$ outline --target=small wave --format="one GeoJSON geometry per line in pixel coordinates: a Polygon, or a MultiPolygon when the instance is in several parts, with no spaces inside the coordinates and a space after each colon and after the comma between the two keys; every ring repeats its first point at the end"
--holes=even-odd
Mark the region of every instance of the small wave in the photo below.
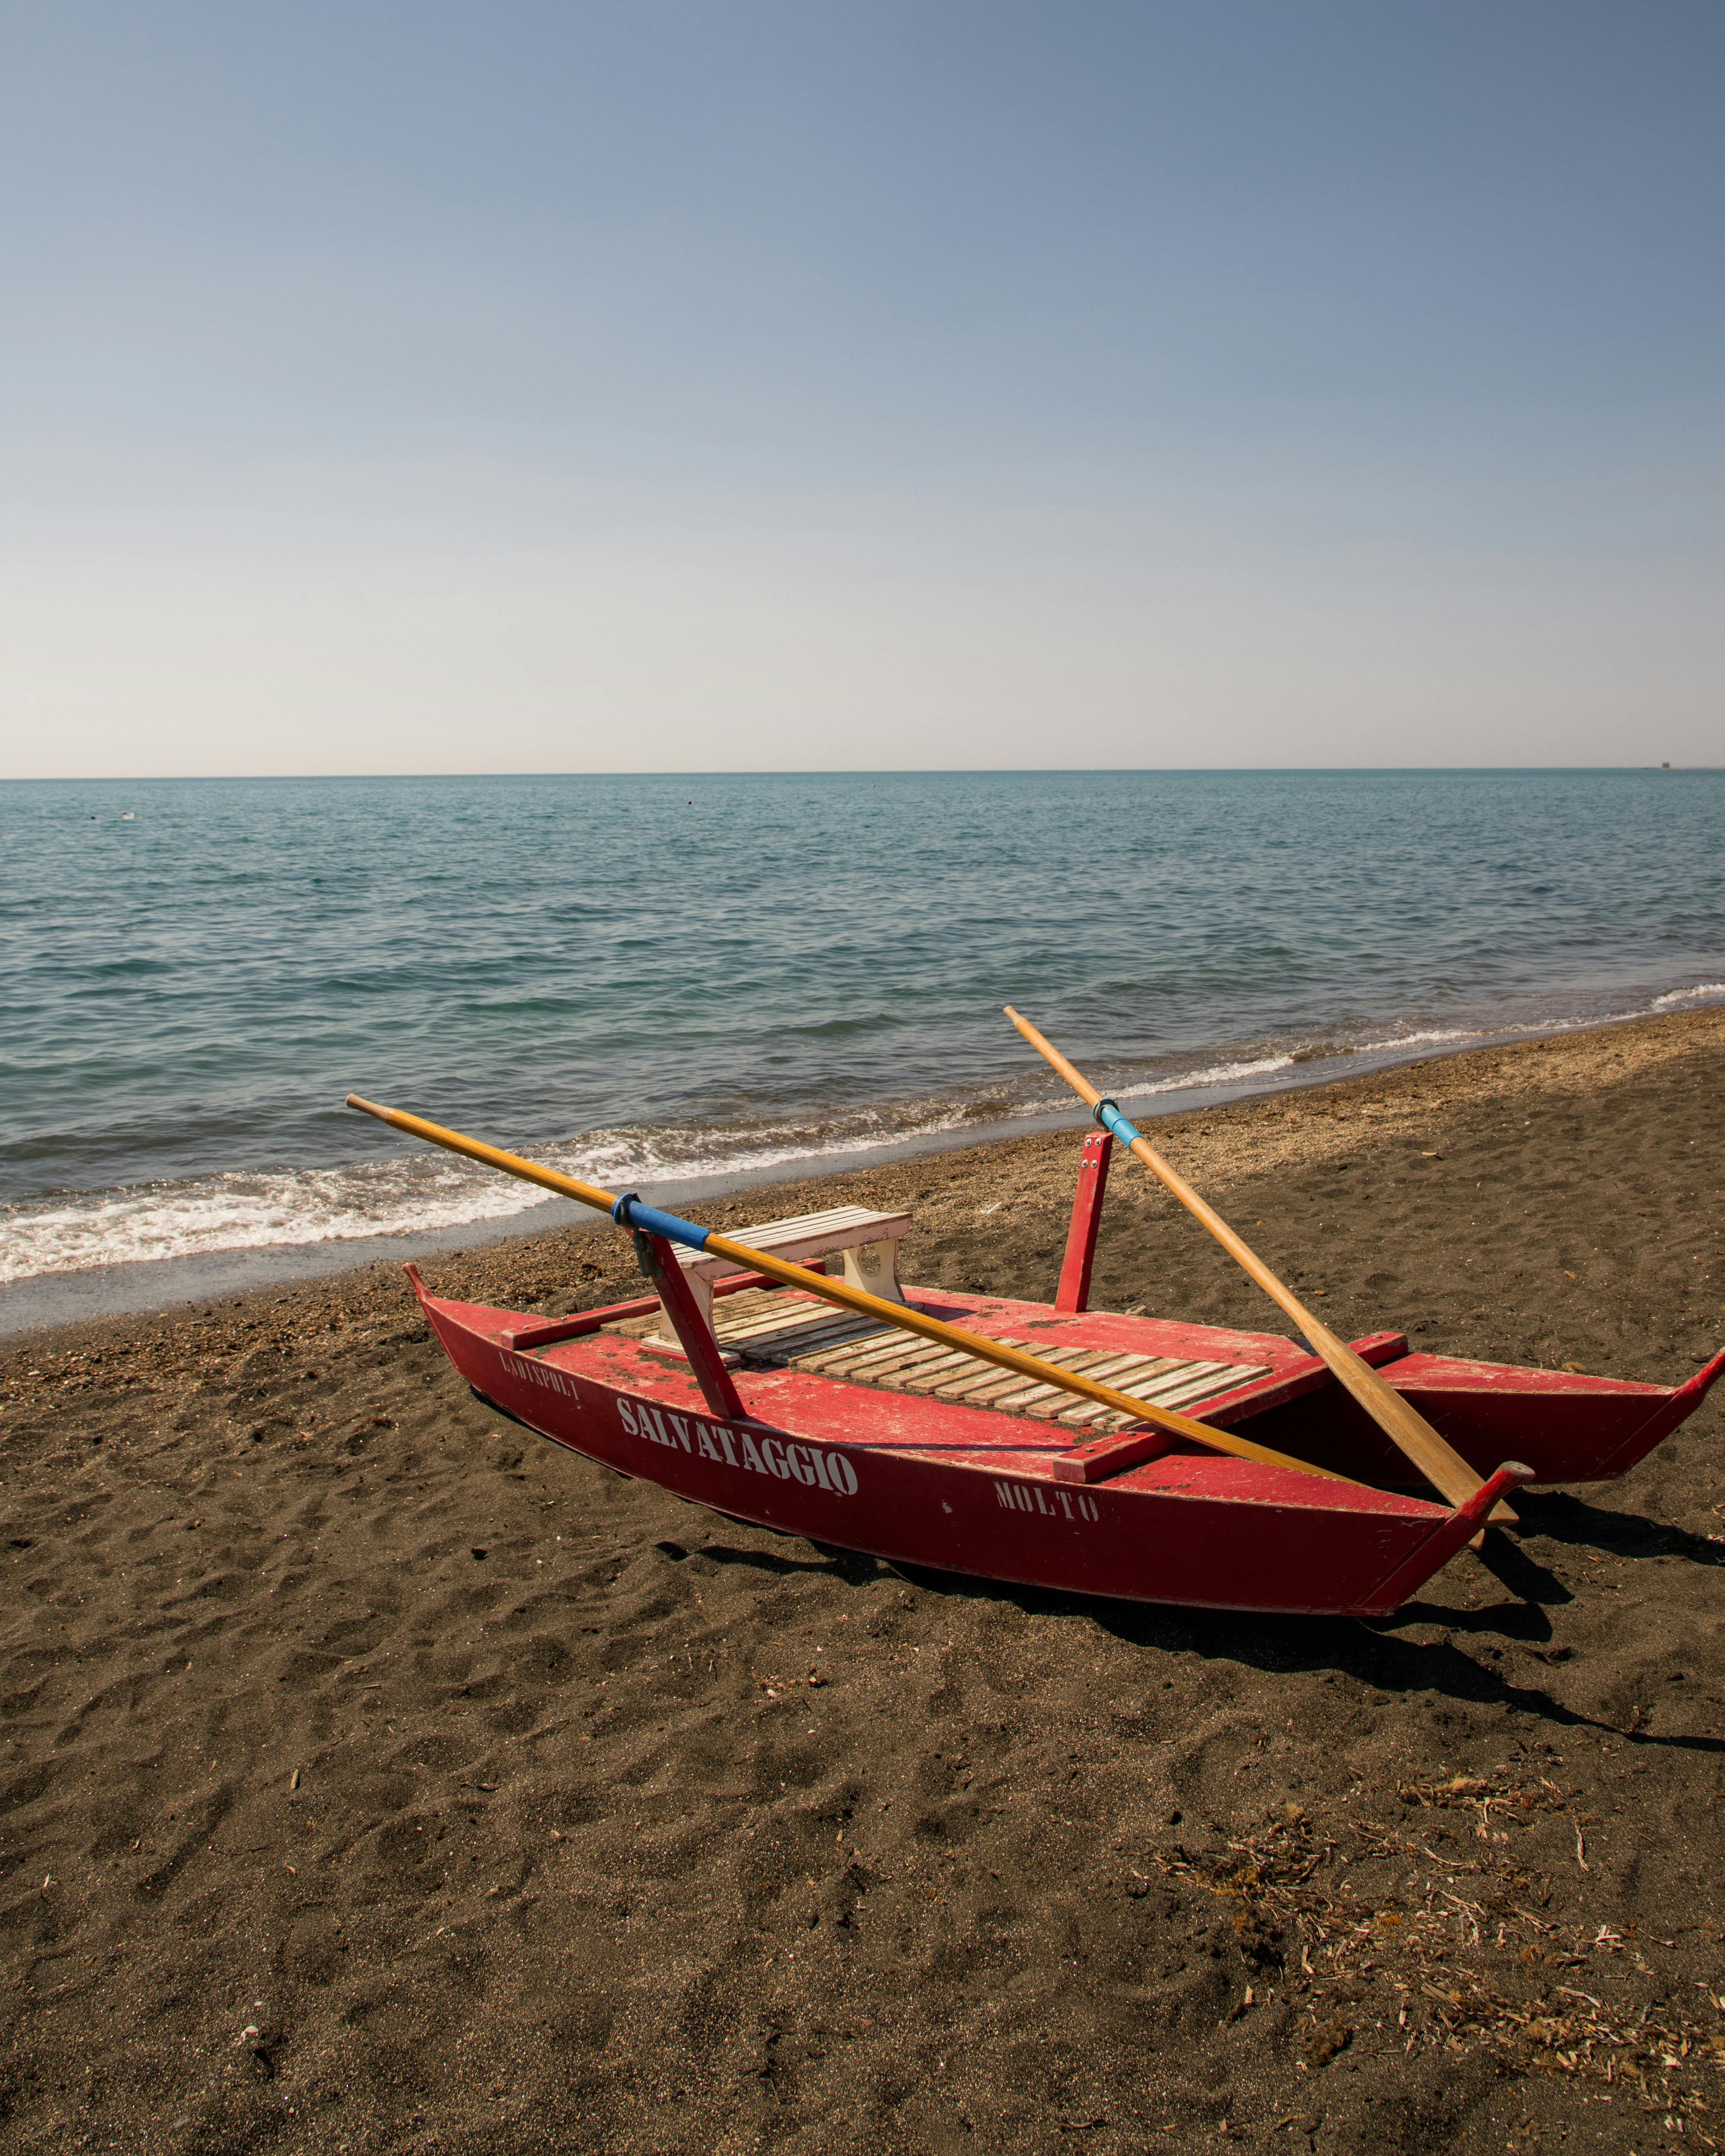
{"type": "MultiPolygon", "coordinates": [[[[1485,1038],[1484,1029],[1474,1028],[1436,1028],[1407,1031],[1378,1040],[1361,1043],[1346,1052],[1358,1054],[1390,1052],[1420,1045],[1449,1044],[1485,1038]]],[[[1532,1031],[1543,1029],[1536,1025],[1514,1029],[1532,1031]]]]}
{"type": "Polygon", "coordinates": [[[1012,1111],[960,1101],[941,1104],[895,1104],[877,1112],[860,1111],[819,1126],[797,1122],[779,1126],[712,1127],[693,1132],[677,1126],[627,1127],[598,1131],[542,1147],[537,1156],[564,1173],[618,1188],[747,1173],[949,1133],[1012,1111]]]}
{"type": "MultiPolygon", "coordinates": [[[[182,1258],[219,1251],[428,1234],[507,1219],[545,1202],[550,1194],[485,1168],[436,1154],[420,1153],[377,1163],[252,1173],[235,1172],[183,1183],[55,1196],[8,1208],[0,1284],[104,1265],[182,1258]]],[[[531,1156],[577,1179],[624,1188],[741,1174],[947,1133],[1010,1111],[986,1100],[906,1102],[853,1112],[820,1127],[797,1119],[695,1127],[680,1125],[600,1130],[526,1147],[531,1156]]]]}
{"type": "Polygon", "coordinates": [[[145,1260],[183,1258],[210,1252],[422,1233],[504,1218],[544,1201],[539,1194],[482,1171],[432,1159],[258,1174],[230,1173],[193,1182],[80,1194],[8,1209],[4,1252],[0,1254],[0,1286],[35,1276],[145,1260]]]}
{"type": "Polygon", "coordinates": [[[1670,992],[1655,998],[1652,1008],[1656,1009],[1665,1009],[1688,1002],[1725,998],[1725,983],[1702,983],[1688,988],[1670,992]]]}
{"type": "Polygon", "coordinates": [[[1139,1098],[1243,1081],[1255,1077],[1271,1075],[1294,1067],[1297,1059],[1293,1053],[1286,1053],[1266,1058],[1212,1065],[1157,1080],[1117,1088],[1114,1096],[1118,1099],[1139,1098]]]}

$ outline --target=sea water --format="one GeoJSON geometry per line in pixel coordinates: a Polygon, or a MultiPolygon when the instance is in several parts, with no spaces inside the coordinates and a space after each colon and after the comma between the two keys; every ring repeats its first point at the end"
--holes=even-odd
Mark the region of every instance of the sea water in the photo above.
{"type": "Polygon", "coordinates": [[[290,1252],[531,1222],[534,1190],[408,1142],[341,1106],[349,1090],[432,1116],[608,1186],[655,1191],[1018,1127],[1071,1103],[1000,1014],[1014,1002],[1133,1111],[1280,1086],[1471,1042],[1725,998],[1725,773],[1502,772],[860,774],[23,783],[0,786],[0,1283],[220,1252],[290,1252]]]}

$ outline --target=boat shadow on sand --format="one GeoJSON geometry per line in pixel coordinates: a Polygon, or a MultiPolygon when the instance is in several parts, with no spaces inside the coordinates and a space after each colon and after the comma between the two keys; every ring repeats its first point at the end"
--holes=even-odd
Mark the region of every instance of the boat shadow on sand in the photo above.
{"type": "MultiPolygon", "coordinates": [[[[1725,1755],[1725,1737],[1627,1727],[1565,1704],[1542,1686],[1517,1681],[1483,1659],[1497,1637],[1558,1666],[1571,1659],[1567,1647],[1540,1651],[1554,1636],[1549,1610],[1575,1600],[1574,1592],[1519,1540],[1492,1533],[1478,1555],[1510,1598],[1473,1609],[1414,1600],[1385,1618],[1250,1614],[1138,1604],[1012,1584],[884,1560],[852,1551],[802,1542],[806,1555],[783,1551],[708,1542],[699,1551],[704,1560],[778,1575],[819,1574],[854,1587],[891,1576],[948,1598],[1004,1604],[1029,1614],[1082,1616],[1114,1639],[1148,1652],[1240,1664],[1272,1676],[1333,1672],[1405,1699],[1439,1697],[1471,1707],[1505,1707],[1558,1727],[1592,1728],[1629,1745],[1725,1755]],[[1397,1636],[1414,1629],[1448,1635],[1434,1640],[1397,1636]]],[[[1619,1558],[1678,1557],[1708,1566],[1725,1562],[1725,1546],[1649,1518],[1594,1506],[1564,1492],[1522,1499],[1526,1537],[1596,1548],[1619,1558]]],[[[677,1559],[691,1553],[680,1544],[659,1544],[677,1559]]]]}

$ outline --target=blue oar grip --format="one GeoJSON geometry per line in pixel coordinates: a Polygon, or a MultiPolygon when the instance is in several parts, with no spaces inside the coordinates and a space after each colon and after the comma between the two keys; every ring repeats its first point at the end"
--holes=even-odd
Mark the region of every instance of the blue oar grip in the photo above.
{"type": "Polygon", "coordinates": [[[637,1233],[655,1234],[671,1242],[700,1250],[704,1249],[711,1230],[644,1203],[635,1193],[628,1193],[618,1198],[611,1209],[614,1221],[637,1233]]]}
{"type": "Polygon", "coordinates": [[[1137,1129],[1121,1112],[1113,1100],[1105,1097],[1097,1101],[1093,1111],[1094,1120],[1123,1144],[1129,1147],[1132,1141],[1141,1135],[1137,1129]]]}

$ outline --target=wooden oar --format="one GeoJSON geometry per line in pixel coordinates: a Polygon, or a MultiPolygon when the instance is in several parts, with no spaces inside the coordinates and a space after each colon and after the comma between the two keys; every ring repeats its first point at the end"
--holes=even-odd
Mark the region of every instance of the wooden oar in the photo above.
{"type": "MultiPolygon", "coordinates": [[[[1095,1111],[1098,1121],[1133,1153],[1231,1255],[1250,1276],[1289,1317],[1334,1375],[1429,1481],[1454,1505],[1464,1504],[1482,1485],[1483,1479],[1455,1451],[1416,1409],[1317,1318],[1245,1242],[1149,1144],[1134,1127],[1034,1026],[1009,1005],[1004,1013],[1023,1035],[1095,1111]]],[[[1501,1503],[1491,1515],[1494,1523],[1513,1524],[1517,1516],[1501,1503]]]]}
{"type": "Polygon", "coordinates": [[[1093,1401],[1175,1435],[1244,1459],[1359,1486],[1348,1478],[1131,1396],[1030,1355],[872,1295],[645,1204],[634,1194],[617,1195],[417,1116],[349,1095],[346,1103],[408,1133],[608,1214],[619,1224],[716,1255],[839,1306],[932,1339],[1009,1370],[1093,1401]]]}

